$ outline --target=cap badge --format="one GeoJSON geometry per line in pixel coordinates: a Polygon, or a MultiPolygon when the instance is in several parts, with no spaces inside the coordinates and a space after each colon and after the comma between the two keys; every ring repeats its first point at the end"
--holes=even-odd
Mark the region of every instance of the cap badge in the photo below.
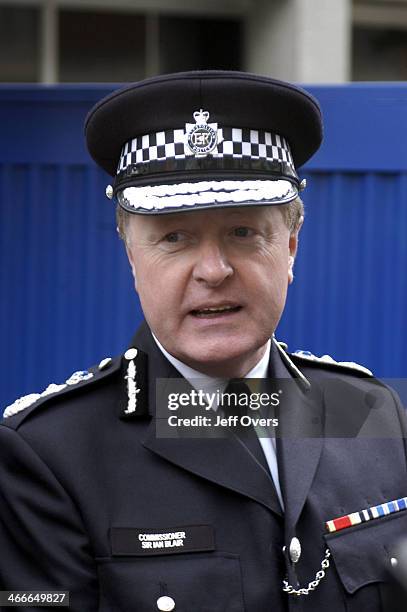
{"type": "Polygon", "coordinates": [[[218,141],[218,127],[217,123],[207,123],[209,116],[209,112],[201,109],[192,113],[197,124],[185,124],[186,138],[186,144],[190,152],[192,152],[197,157],[204,157],[216,148],[218,141]]]}

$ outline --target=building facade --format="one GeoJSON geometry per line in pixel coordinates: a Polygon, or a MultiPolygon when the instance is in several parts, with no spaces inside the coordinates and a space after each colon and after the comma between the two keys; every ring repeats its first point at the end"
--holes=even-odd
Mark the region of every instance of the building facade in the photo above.
{"type": "Polygon", "coordinates": [[[89,82],[118,82],[133,81],[156,74],[200,68],[242,69],[302,83],[341,83],[353,80],[407,80],[407,0],[275,0],[117,0],[113,3],[109,0],[0,0],[0,82],[40,82],[44,83],[89,82]]]}

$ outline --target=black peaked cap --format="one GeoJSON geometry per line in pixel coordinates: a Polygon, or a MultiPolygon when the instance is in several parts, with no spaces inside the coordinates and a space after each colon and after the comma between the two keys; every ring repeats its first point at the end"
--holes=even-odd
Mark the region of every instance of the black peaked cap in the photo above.
{"type": "Polygon", "coordinates": [[[265,130],[285,137],[290,145],[295,167],[300,167],[316,152],[322,141],[322,120],[319,104],[311,95],[299,87],[263,76],[240,72],[210,70],[169,74],[144,80],[113,92],[94,106],[86,118],[85,131],[88,149],[95,162],[112,176],[116,174],[118,162],[123,145],[133,137],[169,129],[182,128],[186,122],[193,122],[192,113],[200,108],[210,111],[210,121],[226,126],[265,130]]]}

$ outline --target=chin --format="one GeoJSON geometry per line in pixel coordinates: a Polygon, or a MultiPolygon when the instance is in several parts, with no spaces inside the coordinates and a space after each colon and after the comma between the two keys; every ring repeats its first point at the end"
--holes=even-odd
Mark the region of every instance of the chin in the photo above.
{"type": "Polygon", "coordinates": [[[227,353],[223,353],[211,351],[211,352],[184,353],[178,358],[186,363],[194,363],[194,369],[200,369],[200,364],[202,367],[207,366],[213,366],[220,365],[231,360],[239,356],[234,354],[227,353]]]}
{"type": "Polygon", "coordinates": [[[235,343],[223,341],[210,343],[210,345],[206,347],[201,346],[199,350],[192,352],[187,350],[179,359],[188,364],[194,369],[213,376],[227,377],[240,374],[234,374],[235,371],[239,371],[241,365],[255,356],[257,352],[266,343],[264,342],[258,346],[253,346],[253,343],[235,343]]]}

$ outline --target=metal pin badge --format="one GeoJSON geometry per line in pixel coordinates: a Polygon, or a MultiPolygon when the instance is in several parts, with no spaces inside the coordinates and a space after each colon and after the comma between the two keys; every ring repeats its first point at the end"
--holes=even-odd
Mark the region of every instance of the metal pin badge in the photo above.
{"type": "Polygon", "coordinates": [[[138,350],[135,348],[130,348],[125,352],[124,356],[126,360],[132,360],[136,358],[138,353],[138,350]]]}
{"type": "Polygon", "coordinates": [[[113,197],[113,193],[114,191],[112,185],[108,185],[106,188],[105,192],[108,199],[112,199],[113,197]]]}
{"type": "Polygon", "coordinates": [[[172,612],[175,608],[175,602],[173,598],[169,596],[162,596],[158,598],[157,603],[157,609],[163,612],[172,612]]]}
{"type": "Polygon", "coordinates": [[[294,536],[291,540],[289,547],[289,553],[292,563],[296,563],[299,561],[301,554],[301,544],[298,538],[294,536]]]}
{"type": "Polygon", "coordinates": [[[107,368],[112,362],[112,358],[108,357],[102,359],[99,364],[98,367],[99,371],[101,371],[107,368]]]}

